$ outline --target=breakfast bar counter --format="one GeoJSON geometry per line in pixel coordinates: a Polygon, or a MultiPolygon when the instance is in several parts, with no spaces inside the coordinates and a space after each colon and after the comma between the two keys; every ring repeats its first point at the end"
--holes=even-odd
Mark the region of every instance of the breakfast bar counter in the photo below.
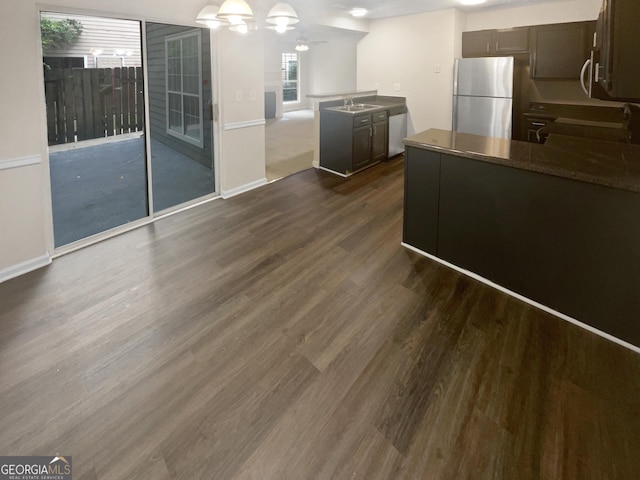
{"type": "Polygon", "coordinates": [[[449,152],[462,157],[508,166],[515,168],[613,187],[640,193],[640,145],[627,144],[558,135],[550,135],[545,144],[508,140],[437,129],[430,129],[405,139],[405,145],[436,151],[449,152]]]}
{"type": "Polygon", "coordinates": [[[409,248],[500,288],[552,313],[625,343],[640,347],[640,146],[551,135],[544,145],[432,129],[406,138],[403,244],[409,248]]]}

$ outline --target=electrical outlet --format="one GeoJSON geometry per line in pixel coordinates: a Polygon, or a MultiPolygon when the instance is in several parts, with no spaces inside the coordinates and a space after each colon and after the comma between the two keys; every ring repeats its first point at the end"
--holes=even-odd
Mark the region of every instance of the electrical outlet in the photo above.
{"type": "Polygon", "coordinates": [[[440,64],[435,64],[434,67],[434,71],[435,73],[439,73],[441,72],[441,68],[440,64]]]}
{"type": "Polygon", "coordinates": [[[401,90],[400,85],[400,83],[394,83],[393,86],[394,91],[399,91],[401,90]]]}
{"type": "Polygon", "coordinates": [[[380,87],[380,83],[379,82],[375,82],[374,85],[374,87],[377,91],[380,87]]]}

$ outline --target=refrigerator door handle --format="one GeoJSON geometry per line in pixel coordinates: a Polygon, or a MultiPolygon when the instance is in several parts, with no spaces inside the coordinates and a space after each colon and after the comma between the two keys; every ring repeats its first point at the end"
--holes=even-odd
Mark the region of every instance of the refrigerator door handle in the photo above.
{"type": "Polygon", "coordinates": [[[452,130],[457,132],[458,128],[458,115],[457,111],[458,107],[458,98],[455,94],[453,97],[453,104],[452,113],[453,117],[452,122],[452,130]]]}
{"type": "Polygon", "coordinates": [[[453,82],[453,95],[457,95],[458,91],[458,83],[459,67],[459,63],[457,59],[454,62],[453,77],[454,81],[453,82]]]}

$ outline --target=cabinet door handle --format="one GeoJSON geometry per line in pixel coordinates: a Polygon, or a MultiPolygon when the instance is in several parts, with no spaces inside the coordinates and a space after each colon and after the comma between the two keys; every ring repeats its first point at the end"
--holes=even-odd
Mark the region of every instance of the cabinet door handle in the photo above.
{"type": "Polygon", "coordinates": [[[360,120],[361,124],[368,123],[368,120],[366,119],[362,119],[360,120]]]}
{"type": "Polygon", "coordinates": [[[590,58],[585,61],[585,62],[581,70],[580,76],[580,80],[581,86],[583,90],[588,97],[590,96],[589,90],[591,87],[590,83],[592,82],[590,80],[589,82],[589,87],[588,89],[586,83],[585,78],[585,74],[588,70],[590,66],[591,62],[591,58],[590,58]]]}
{"type": "Polygon", "coordinates": [[[500,51],[499,50],[499,43],[497,40],[495,46],[496,52],[500,51]]]}
{"type": "Polygon", "coordinates": [[[540,127],[546,126],[546,123],[540,122],[535,122],[535,121],[530,123],[534,126],[542,126],[540,127]]]}
{"type": "Polygon", "coordinates": [[[490,44],[488,41],[486,44],[486,53],[489,53],[490,49],[490,44]]]}

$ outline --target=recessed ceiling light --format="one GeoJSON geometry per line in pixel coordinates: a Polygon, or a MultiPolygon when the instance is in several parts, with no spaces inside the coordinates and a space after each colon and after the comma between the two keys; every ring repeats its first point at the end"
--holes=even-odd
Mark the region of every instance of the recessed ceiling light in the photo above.
{"type": "Polygon", "coordinates": [[[353,8],[350,12],[350,14],[354,17],[362,17],[366,15],[368,13],[366,9],[364,8],[353,8]]]}
{"type": "Polygon", "coordinates": [[[460,4],[469,6],[470,5],[478,5],[486,2],[486,0],[459,0],[459,2],[460,4]]]}

